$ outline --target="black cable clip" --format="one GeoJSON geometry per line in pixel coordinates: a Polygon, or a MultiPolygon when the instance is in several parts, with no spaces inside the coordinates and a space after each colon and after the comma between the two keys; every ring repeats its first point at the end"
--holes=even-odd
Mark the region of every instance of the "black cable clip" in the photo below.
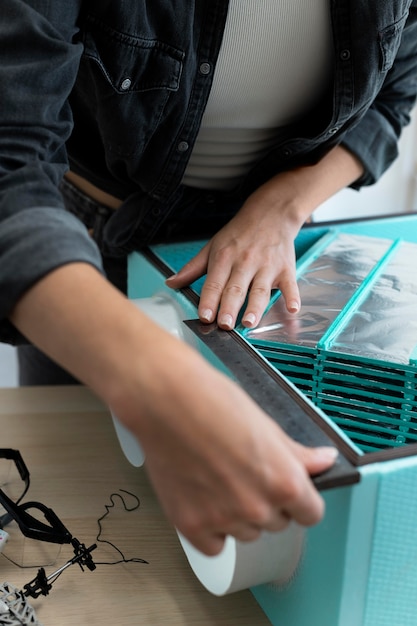
{"type": "Polygon", "coordinates": [[[74,563],[78,563],[82,571],[84,571],[83,566],[87,567],[90,571],[94,571],[96,569],[96,565],[93,560],[91,554],[92,551],[97,548],[97,544],[93,544],[88,548],[82,543],[77,539],[74,536],[71,541],[74,551],[75,556],[71,562],[74,563]]]}
{"type": "Polygon", "coordinates": [[[97,568],[92,558],[91,553],[97,547],[96,543],[87,548],[85,545],[75,538],[71,538],[71,543],[74,549],[74,557],[68,561],[60,568],[48,576],[46,576],[44,568],[39,569],[36,577],[31,581],[24,585],[24,594],[26,597],[30,596],[37,599],[40,595],[48,595],[53,583],[60,575],[63,571],[73,564],[78,563],[82,571],[84,571],[84,566],[88,568],[91,572],[97,568]]]}

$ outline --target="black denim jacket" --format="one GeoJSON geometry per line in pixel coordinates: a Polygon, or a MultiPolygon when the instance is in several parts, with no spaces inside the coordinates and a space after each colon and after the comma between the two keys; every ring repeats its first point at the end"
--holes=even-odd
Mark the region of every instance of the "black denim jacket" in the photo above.
{"type": "MultiPolygon", "coordinates": [[[[124,199],[123,207],[108,221],[106,233],[108,250],[122,255],[148,242],[175,201],[209,93],[227,15],[228,0],[1,0],[0,16],[0,320],[4,320],[17,300],[33,283],[58,266],[73,261],[84,261],[100,267],[100,255],[79,221],[64,210],[58,184],[68,166],[106,191],[124,199]]],[[[396,157],[398,138],[409,117],[417,93],[417,0],[329,0],[332,17],[334,48],[334,77],[327,98],[257,164],[237,192],[243,198],[275,173],[302,164],[315,162],[336,143],[344,143],[364,164],[365,174],[356,186],[374,183],[396,157]]]]}

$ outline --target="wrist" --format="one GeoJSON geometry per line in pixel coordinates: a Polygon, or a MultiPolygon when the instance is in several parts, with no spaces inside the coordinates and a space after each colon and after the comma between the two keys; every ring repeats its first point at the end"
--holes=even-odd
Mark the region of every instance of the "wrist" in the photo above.
{"type": "Polygon", "coordinates": [[[267,182],[255,192],[254,196],[261,195],[263,201],[279,208],[280,217],[285,216],[289,224],[293,224],[295,229],[299,229],[310,217],[316,208],[335,194],[351,184],[362,176],[364,171],[362,164],[355,156],[342,146],[336,146],[325,155],[321,160],[314,164],[302,166],[279,173],[267,182]]]}
{"type": "Polygon", "coordinates": [[[251,204],[259,210],[260,215],[255,217],[262,219],[262,216],[267,213],[276,214],[279,219],[279,223],[280,229],[287,228],[290,236],[295,236],[303,224],[310,216],[313,210],[308,194],[304,193],[300,178],[299,170],[291,170],[291,171],[279,173],[263,185],[255,192],[251,198],[251,204]]]}
{"type": "Polygon", "coordinates": [[[140,442],[146,454],[161,442],[161,438],[167,440],[176,433],[182,433],[181,437],[188,438],[190,425],[188,417],[202,401],[197,389],[201,383],[201,377],[204,381],[203,386],[210,385],[211,377],[217,375],[199,353],[183,342],[158,327],[154,329],[154,323],[149,319],[148,336],[153,338],[150,346],[147,339],[136,350],[136,356],[132,356],[131,346],[121,346],[121,354],[129,354],[129,366],[123,373],[119,370],[111,385],[107,403],[120,420],[140,442]]]}

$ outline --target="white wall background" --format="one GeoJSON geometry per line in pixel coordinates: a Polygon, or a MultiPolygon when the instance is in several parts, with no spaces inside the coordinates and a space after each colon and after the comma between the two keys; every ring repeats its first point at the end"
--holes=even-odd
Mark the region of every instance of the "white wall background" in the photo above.
{"type": "MultiPolygon", "coordinates": [[[[385,214],[413,212],[417,212],[417,110],[413,116],[412,123],[406,128],[400,141],[400,156],[375,186],[363,189],[359,192],[348,189],[341,192],[322,205],[315,213],[315,221],[321,221],[374,216],[385,214]]],[[[17,366],[15,349],[0,343],[0,387],[12,387],[17,385],[17,366]]]]}
{"type": "Polygon", "coordinates": [[[15,349],[12,347],[4,344],[0,344],[0,387],[12,387],[17,386],[17,366],[15,349]]]}

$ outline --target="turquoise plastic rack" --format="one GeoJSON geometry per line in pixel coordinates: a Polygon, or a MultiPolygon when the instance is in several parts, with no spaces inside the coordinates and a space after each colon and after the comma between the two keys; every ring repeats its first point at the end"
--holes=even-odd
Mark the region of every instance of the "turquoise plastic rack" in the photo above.
{"type": "Polygon", "coordinates": [[[329,231],[298,262],[298,281],[303,304],[299,318],[286,319],[284,303],[280,293],[273,298],[260,326],[253,330],[239,329],[242,334],[271,364],[285,375],[334,421],[364,453],[417,442],[417,273],[411,270],[417,266],[417,245],[399,240],[378,239],[329,231]],[[365,330],[367,343],[358,342],[355,337],[358,326],[365,330]],[[291,337],[291,326],[298,323],[304,324],[303,332],[295,332],[296,340],[291,337]],[[350,266],[345,255],[351,255],[353,272],[348,274],[350,266]],[[344,276],[339,275],[342,257],[344,276]],[[383,299],[384,311],[378,310],[383,299]],[[303,315],[303,308],[309,312],[303,315]]]}

